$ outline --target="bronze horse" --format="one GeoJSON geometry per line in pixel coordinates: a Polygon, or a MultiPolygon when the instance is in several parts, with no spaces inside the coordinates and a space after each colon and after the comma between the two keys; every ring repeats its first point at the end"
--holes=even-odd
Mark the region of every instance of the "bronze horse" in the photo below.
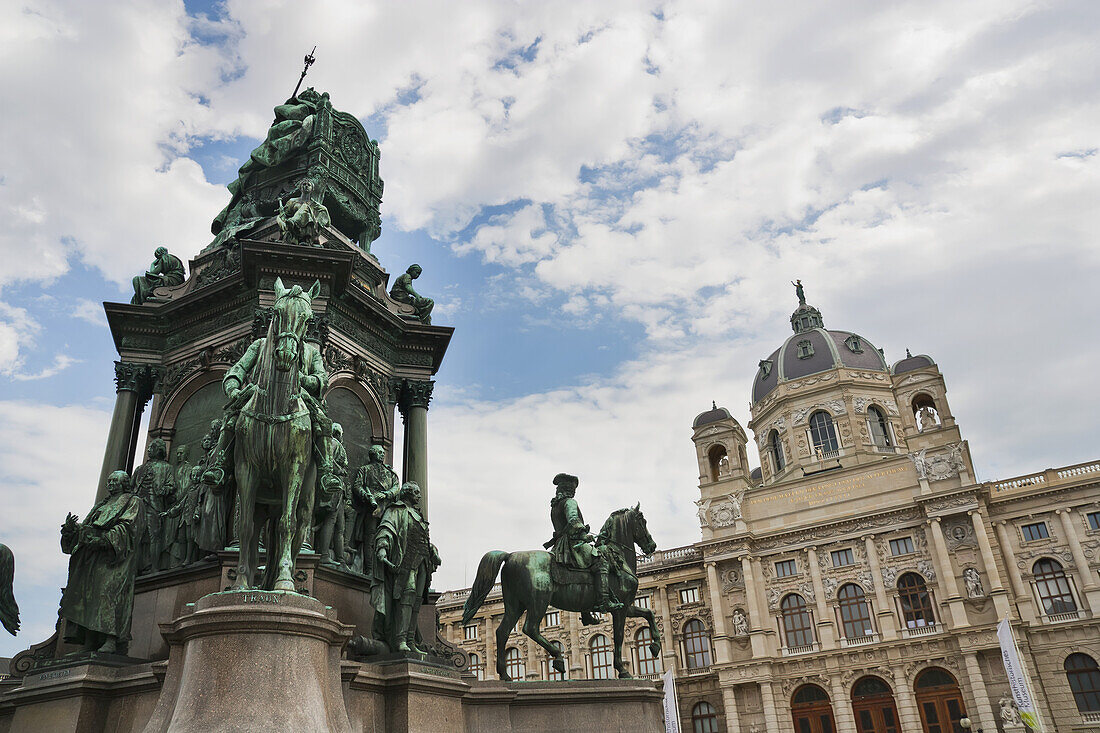
{"type": "Polygon", "coordinates": [[[259,340],[260,354],[251,377],[252,393],[241,410],[236,426],[235,472],[240,508],[237,523],[240,550],[235,589],[249,589],[258,563],[260,523],[266,522],[266,570],[260,587],[270,590],[295,590],[293,571],[297,555],[311,526],[316,480],[316,468],[313,455],[310,413],[300,395],[300,373],[308,346],[304,341],[307,324],[313,315],[311,301],[321,290],[318,282],[307,292],[297,285],[288,290],[278,278],[275,283],[276,299],[266,338],[259,340]]]}
{"type": "MultiPolygon", "coordinates": [[[[548,606],[569,611],[592,611],[596,604],[595,590],[587,571],[566,571],[577,574],[578,581],[558,585],[551,575],[551,555],[547,552],[538,550],[509,553],[495,550],[485,554],[480,563],[471,592],[464,606],[463,623],[468,623],[482,605],[500,572],[505,613],[496,631],[496,669],[501,680],[512,681],[506,669],[505,656],[508,638],[519,618],[526,611],[523,631],[551,655],[554,668],[561,673],[566,672],[562,652],[541,635],[540,628],[548,606]]],[[[661,635],[651,610],[633,605],[638,588],[636,544],[647,555],[656,550],[656,544],[648,530],[640,505],[615,511],[603,525],[597,540],[600,550],[621,557],[623,570],[613,576],[609,584],[611,593],[623,604],[623,608],[612,611],[614,646],[614,667],[620,679],[631,677],[622,659],[625,620],[628,616],[646,618],[652,637],[650,651],[656,658],[661,648],[661,635]]]]}

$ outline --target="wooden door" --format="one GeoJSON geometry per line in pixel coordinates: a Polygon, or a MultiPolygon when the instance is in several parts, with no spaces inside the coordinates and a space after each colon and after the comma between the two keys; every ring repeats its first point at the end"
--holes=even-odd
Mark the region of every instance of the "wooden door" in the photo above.
{"type": "Polygon", "coordinates": [[[835,725],[831,705],[827,704],[808,706],[797,706],[793,710],[795,733],[835,733],[835,725]]]}
{"type": "Polygon", "coordinates": [[[891,696],[880,696],[882,697],[864,698],[853,702],[853,709],[858,733],[900,733],[900,726],[896,707],[891,696]]]}
{"type": "Polygon", "coordinates": [[[958,722],[966,715],[958,688],[934,691],[921,691],[917,697],[917,701],[924,733],[966,733],[958,722]]]}

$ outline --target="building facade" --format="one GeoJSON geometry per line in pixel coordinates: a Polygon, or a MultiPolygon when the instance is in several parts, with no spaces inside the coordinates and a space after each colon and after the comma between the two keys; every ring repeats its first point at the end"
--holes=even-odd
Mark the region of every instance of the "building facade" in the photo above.
{"type": "MultiPolygon", "coordinates": [[[[1024,731],[1013,710],[995,628],[1000,618],[1010,618],[1046,731],[1100,731],[1100,461],[992,482],[977,483],[968,444],[950,409],[944,377],[930,356],[910,356],[890,366],[879,350],[857,333],[825,329],[821,312],[805,302],[801,292],[791,338],[760,363],[752,389],[750,429],[763,463],[757,470],[747,466],[747,433],[728,411],[716,406],[695,418],[692,436],[699,468],[701,542],[657,553],[640,563],[640,601],[655,612],[665,643],[659,660],[648,653],[649,633],[641,619],[628,619],[625,648],[633,674],[655,677],[674,669],[684,731],[767,733],[956,733],[969,719],[974,731],[1024,731]]],[[[444,637],[467,651],[479,676],[495,677],[496,627],[503,610],[498,587],[471,624],[460,624],[466,591],[445,592],[438,605],[444,637]]],[[[550,611],[543,634],[567,652],[570,678],[611,678],[610,623],[582,627],[577,614],[550,611]]],[[[544,652],[518,629],[508,638],[507,660],[514,679],[556,679],[544,652]]]]}

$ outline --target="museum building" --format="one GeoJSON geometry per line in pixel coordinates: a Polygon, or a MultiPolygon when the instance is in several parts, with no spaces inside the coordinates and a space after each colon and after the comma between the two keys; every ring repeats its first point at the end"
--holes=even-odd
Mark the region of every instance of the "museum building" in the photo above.
{"type": "MultiPolygon", "coordinates": [[[[750,428],[762,460],[761,468],[749,469],[746,432],[727,410],[717,406],[697,416],[692,426],[699,476],[700,542],[657,552],[639,563],[639,604],[653,610],[665,643],[659,659],[649,654],[650,631],[641,619],[627,620],[628,665],[634,675],[653,678],[674,669],[684,732],[795,733],[952,733],[965,730],[1026,731],[1011,703],[996,632],[997,621],[1009,617],[1046,731],[1100,731],[1100,460],[993,482],[977,482],[969,450],[947,400],[945,380],[932,357],[915,354],[889,366],[880,350],[858,333],[825,328],[820,310],[806,303],[800,288],[800,304],[790,318],[794,334],[759,364],[751,392],[750,428]]],[[[513,680],[613,678],[610,622],[584,627],[576,614],[549,610],[542,631],[570,660],[565,676],[552,670],[544,652],[517,628],[508,638],[505,659],[513,680]]],[[[498,585],[471,624],[461,624],[462,608],[469,589],[447,592],[438,601],[443,636],[467,652],[478,678],[494,677],[495,630],[503,609],[498,585]]]]}

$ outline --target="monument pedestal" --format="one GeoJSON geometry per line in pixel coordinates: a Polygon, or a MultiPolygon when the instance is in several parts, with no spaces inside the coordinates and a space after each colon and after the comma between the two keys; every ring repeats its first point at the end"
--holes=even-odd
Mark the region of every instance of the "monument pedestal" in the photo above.
{"type": "Polygon", "coordinates": [[[333,609],[312,598],[295,593],[263,591],[228,591],[206,595],[195,603],[192,611],[160,627],[171,648],[167,672],[156,709],[145,729],[146,733],[196,733],[215,730],[267,733],[275,731],[327,731],[343,733],[351,730],[341,688],[340,657],[342,648],[351,635],[351,627],[339,622],[333,609]]]}

